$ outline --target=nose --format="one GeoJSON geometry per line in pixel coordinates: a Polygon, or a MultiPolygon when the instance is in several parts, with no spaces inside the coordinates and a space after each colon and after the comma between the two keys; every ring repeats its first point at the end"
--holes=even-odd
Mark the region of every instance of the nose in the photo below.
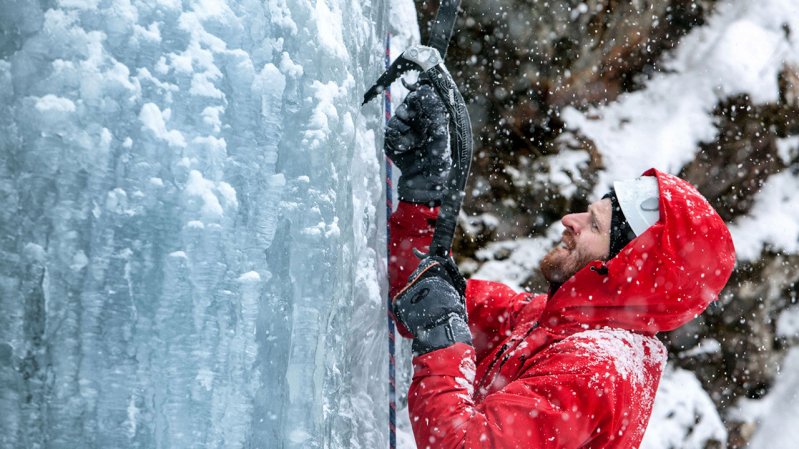
{"type": "Polygon", "coordinates": [[[564,216],[561,220],[561,222],[572,234],[577,235],[579,234],[585,225],[585,220],[591,214],[587,213],[572,213],[564,216]]]}

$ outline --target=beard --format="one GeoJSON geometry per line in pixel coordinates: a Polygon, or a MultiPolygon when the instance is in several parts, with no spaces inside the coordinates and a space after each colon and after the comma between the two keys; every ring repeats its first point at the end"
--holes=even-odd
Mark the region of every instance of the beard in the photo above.
{"type": "Polygon", "coordinates": [[[576,249],[569,250],[558,245],[548,252],[540,262],[539,267],[544,277],[548,282],[553,283],[561,284],[570,278],[595,258],[586,255],[576,249]]]}

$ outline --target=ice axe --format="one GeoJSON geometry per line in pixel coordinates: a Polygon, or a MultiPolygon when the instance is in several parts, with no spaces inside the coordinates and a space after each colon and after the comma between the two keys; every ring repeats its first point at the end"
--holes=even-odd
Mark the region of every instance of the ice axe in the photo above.
{"type": "Polygon", "coordinates": [[[461,207],[473,152],[473,142],[470,118],[464,100],[450,74],[445,67],[443,58],[451,35],[460,1],[442,0],[436,20],[431,32],[430,46],[415,45],[405,50],[378,79],[375,85],[370,88],[364,96],[364,104],[371,100],[407,71],[417,70],[427,75],[435,91],[443,101],[449,113],[450,141],[452,164],[446,182],[433,237],[428,255],[433,256],[449,257],[457,221],[457,217],[461,207]]]}

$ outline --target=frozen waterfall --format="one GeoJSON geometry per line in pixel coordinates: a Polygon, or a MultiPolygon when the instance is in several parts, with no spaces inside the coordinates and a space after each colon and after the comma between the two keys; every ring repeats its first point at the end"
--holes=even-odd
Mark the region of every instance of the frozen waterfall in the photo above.
{"type": "Polygon", "coordinates": [[[413,15],[391,13],[387,1],[214,0],[1,0],[0,13],[0,295],[0,448],[305,448],[386,447],[387,431],[384,174],[381,149],[382,108],[377,101],[361,109],[362,93],[381,71],[389,15],[411,22],[391,25],[417,27],[413,15]]]}

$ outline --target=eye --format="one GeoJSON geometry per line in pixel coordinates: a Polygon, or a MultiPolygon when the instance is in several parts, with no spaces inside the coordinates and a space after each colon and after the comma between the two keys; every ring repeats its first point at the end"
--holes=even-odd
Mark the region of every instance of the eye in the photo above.
{"type": "Polygon", "coordinates": [[[599,229],[598,225],[596,221],[592,221],[591,226],[594,231],[599,231],[599,229]]]}

